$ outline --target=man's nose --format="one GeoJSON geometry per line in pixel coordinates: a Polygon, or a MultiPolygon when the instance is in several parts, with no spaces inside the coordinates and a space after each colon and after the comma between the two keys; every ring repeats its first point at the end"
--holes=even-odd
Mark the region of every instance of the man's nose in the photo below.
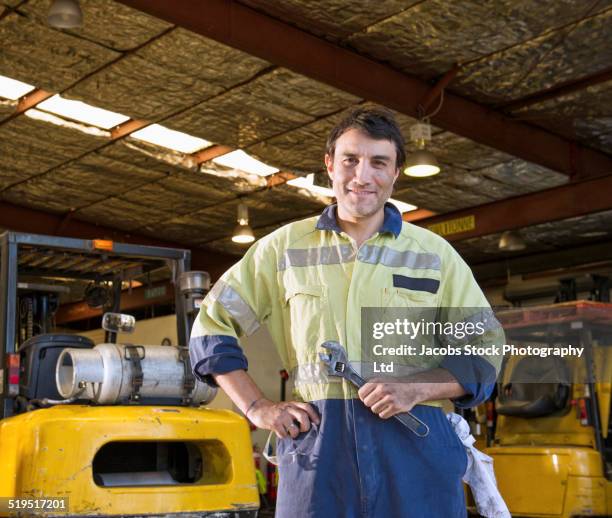
{"type": "Polygon", "coordinates": [[[370,183],[371,179],[371,168],[368,163],[368,162],[364,160],[360,160],[356,167],[354,171],[355,177],[355,181],[360,182],[358,183],[365,184],[370,183]]]}

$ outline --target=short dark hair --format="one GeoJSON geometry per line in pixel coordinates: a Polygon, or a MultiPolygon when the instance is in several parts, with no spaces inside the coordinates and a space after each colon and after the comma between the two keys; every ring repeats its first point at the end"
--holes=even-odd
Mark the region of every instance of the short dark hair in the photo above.
{"type": "Polygon", "coordinates": [[[396,168],[402,168],[406,160],[405,141],[395,117],[391,111],[384,108],[372,107],[368,108],[360,107],[353,110],[331,130],[326,143],[326,153],[333,157],[337,139],[348,130],[355,129],[362,131],[372,138],[378,140],[388,140],[393,142],[396,149],[396,168]]]}

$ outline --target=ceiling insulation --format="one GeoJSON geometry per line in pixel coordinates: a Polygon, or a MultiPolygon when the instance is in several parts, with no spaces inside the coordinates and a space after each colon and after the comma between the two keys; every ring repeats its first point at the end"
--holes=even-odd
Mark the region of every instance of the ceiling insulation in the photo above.
{"type": "Polygon", "coordinates": [[[5,172],[16,175],[23,179],[42,173],[63,163],[68,159],[79,156],[103,144],[107,140],[67,128],[21,116],[10,121],[0,126],[0,156],[2,156],[2,169],[3,173],[0,177],[1,182],[5,172]]]}
{"type": "MultiPolygon", "coordinates": [[[[84,14],[84,25],[79,28],[62,30],[62,32],[87,40],[120,52],[131,50],[145,43],[152,38],[171,27],[171,24],[111,0],[80,0],[81,7],[84,14]]],[[[41,25],[46,25],[46,16],[53,0],[35,0],[35,2],[31,1],[20,7],[20,11],[26,14],[41,25]]]]}
{"type": "Polygon", "coordinates": [[[266,62],[181,29],[175,29],[137,51],[130,54],[91,77],[86,79],[65,93],[67,97],[90,100],[95,99],[96,105],[137,118],[156,120],[197,104],[254,75],[262,69],[268,66],[266,62]]]}
{"type": "Polygon", "coordinates": [[[285,69],[277,68],[247,83],[166,121],[169,127],[213,141],[236,147],[246,147],[254,143],[267,139],[312,122],[315,118],[324,116],[357,102],[358,98],[285,69]],[[235,113],[235,118],[227,116],[235,113]]]}
{"type": "Polygon", "coordinates": [[[145,185],[129,192],[122,196],[123,199],[151,207],[161,206],[162,210],[171,212],[173,216],[191,212],[235,198],[234,192],[230,190],[227,183],[213,177],[200,184],[192,181],[192,175],[181,174],[181,176],[175,175],[170,176],[154,184],[145,185]],[[222,184],[225,189],[221,188],[222,184]]]}
{"type": "MultiPolygon", "coordinates": [[[[358,50],[377,59],[390,62],[393,66],[406,72],[423,77],[434,77],[444,73],[456,64],[478,59],[491,53],[520,45],[546,31],[563,26],[581,17],[589,4],[566,0],[546,3],[546,7],[540,2],[532,0],[499,0],[495,2],[483,2],[479,0],[461,0],[450,2],[443,0],[428,0],[369,27],[365,30],[347,38],[347,42],[358,50]]],[[[365,11],[368,7],[362,4],[365,11]]]]}
{"type": "Polygon", "coordinates": [[[533,192],[561,185],[567,183],[569,180],[567,176],[519,159],[513,159],[507,162],[503,162],[470,172],[511,186],[516,189],[516,194],[523,193],[533,192]]]}
{"type": "Polygon", "coordinates": [[[100,193],[91,193],[77,187],[72,187],[62,183],[58,183],[44,176],[40,177],[35,177],[22,183],[18,183],[2,193],[2,198],[7,201],[19,205],[23,205],[31,208],[40,209],[56,213],[65,213],[78,208],[91,204],[104,198],[104,195],[100,193]]]}
{"type": "Polygon", "coordinates": [[[319,119],[304,125],[296,129],[268,139],[247,148],[248,152],[263,160],[267,160],[271,163],[276,164],[279,168],[305,174],[323,170],[324,166],[325,145],[327,136],[331,130],[349,111],[343,112],[319,119]]]}
{"type": "Polygon", "coordinates": [[[569,138],[578,140],[589,146],[608,152],[612,151],[612,80],[587,87],[582,90],[530,105],[512,112],[514,117],[534,123],[562,134],[569,138]]]}
{"type": "MultiPolygon", "coordinates": [[[[452,88],[462,94],[478,98],[488,102],[497,102],[518,99],[535,92],[541,91],[574,78],[581,78],[608,68],[612,62],[612,39],[610,31],[612,24],[612,3],[606,2],[608,9],[573,26],[543,35],[522,45],[503,50],[490,56],[485,60],[466,66],[461,73],[452,88]]],[[[586,3],[572,3],[583,11],[586,3]]]]}
{"type": "Polygon", "coordinates": [[[165,177],[164,173],[139,167],[104,156],[104,149],[99,152],[88,154],[83,158],[61,167],[45,175],[46,180],[54,181],[63,185],[88,192],[97,193],[107,196],[132,190],[140,186],[165,177]]]}
{"type": "Polygon", "coordinates": [[[118,197],[112,197],[91,205],[79,211],[79,218],[89,222],[98,223],[103,220],[106,225],[128,231],[147,225],[152,220],[156,220],[162,218],[168,219],[173,216],[172,212],[164,207],[164,205],[150,206],[125,200],[118,197]]]}
{"type": "MultiPolygon", "coordinates": [[[[427,144],[427,149],[436,155],[436,157],[440,162],[453,165],[465,169],[473,169],[485,167],[510,160],[512,157],[504,153],[449,132],[445,131],[433,135],[431,142],[427,144]]],[[[407,146],[409,151],[415,150],[415,145],[411,143],[407,146]]]]}
{"type": "Polygon", "coordinates": [[[93,72],[103,65],[119,57],[119,53],[86,40],[50,28],[16,12],[13,12],[0,21],[0,42],[10,42],[10,46],[3,44],[0,54],[0,73],[23,82],[51,91],[62,91],[84,76],[93,72]]]}
{"type": "MultiPolygon", "coordinates": [[[[154,122],[226,147],[241,148],[268,165],[296,174],[318,173],[325,182],[324,163],[325,142],[330,129],[354,106],[370,106],[370,102],[276,65],[195,34],[109,0],[81,0],[86,23],[82,29],[60,31],[48,27],[45,20],[50,0],[0,0],[0,4],[18,7],[0,20],[0,39],[11,43],[0,52],[0,74],[113,111],[154,122]]],[[[112,142],[106,133],[55,117],[58,125],[20,115],[3,123],[14,111],[17,102],[0,99],[0,200],[60,214],[72,213],[74,218],[153,237],[240,255],[246,248],[231,242],[238,203],[247,203],[255,234],[260,237],[287,222],[320,212],[324,203],[287,185],[267,188],[267,178],[251,175],[128,137],[112,142]]],[[[518,0],[481,1],[473,0],[386,0],[363,3],[346,0],[244,0],[240,2],[421,78],[433,81],[460,62],[466,64],[448,89],[479,103],[503,103],[610,68],[612,61],[612,0],[594,2],[518,0]]],[[[434,137],[428,145],[443,167],[439,176],[419,180],[400,175],[394,197],[440,214],[568,183],[567,176],[527,162],[439,128],[433,128],[434,137]]],[[[612,149],[612,80],[513,110],[509,115],[610,153],[612,149]]],[[[598,218],[586,217],[526,229],[530,250],[549,249],[589,238],[580,236],[612,222],[608,213],[598,218]]],[[[455,243],[470,261],[505,256],[497,250],[498,234],[455,243]]],[[[407,141],[414,118],[396,114],[407,141]]],[[[429,111],[437,109],[439,99],[433,99],[429,111]]]]}
{"type": "Polygon", "coordinates": [[[244,4],[267,13],[282,20],[287,21],[318,35],[334,41],[341,40],[354,33],[363,30],[379,21],[397,14],[413,5],[418,3],[422,0],[382,0],[365,4],[351,0],[326,0],[324,8],[318,0],[239,0],[244,4]]]}

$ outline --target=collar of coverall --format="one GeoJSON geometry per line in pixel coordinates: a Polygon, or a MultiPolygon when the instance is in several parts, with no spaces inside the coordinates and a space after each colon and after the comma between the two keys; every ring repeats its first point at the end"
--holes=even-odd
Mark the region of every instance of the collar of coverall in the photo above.
{"type": "MultiPolygon", "coordinates": [[[[402,217],[400,212],[394,205],[389,202],[386,202],[384,208],[384,219],[382,225],[379,230],[380,233],[386,232],[391,233],[396,237],[400,234],[402,226],[402,217]]],[[[337,222],[336,214],[337,204],[333,204],[325,208],[318,220],[316,227],[319,230],[331,230],[341,234],[342,231],[337,222]]]]}

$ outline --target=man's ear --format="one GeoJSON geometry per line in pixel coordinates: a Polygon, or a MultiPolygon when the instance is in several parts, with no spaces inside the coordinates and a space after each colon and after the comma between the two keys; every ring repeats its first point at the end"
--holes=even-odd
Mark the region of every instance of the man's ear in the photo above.
{"type": "Polygon", "coordinates": [[[325,154],[324,160],[326,167],[327,172],[330,179],[333,179],[333,156],[329,155],[330,154],[325,154]]]}

